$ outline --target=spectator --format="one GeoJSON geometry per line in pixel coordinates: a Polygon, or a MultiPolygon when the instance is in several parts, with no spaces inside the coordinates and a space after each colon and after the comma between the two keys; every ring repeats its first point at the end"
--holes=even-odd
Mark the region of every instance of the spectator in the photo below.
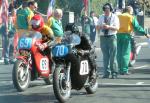
{"type": "Polygon", "coordinates": [[[8,1],[7,0],[3,0],[2,3],[1,7],[1,11],[0,15],[1,13],[2,24],[1,28],[2,36],[2,49],[3,47],[2,56],[3,54],[5,64],[9,64],[7,63],[9,62],[7,53],[5,52],[7,48],[6,47],[8,44],[8,1]]]}
{"type": "Polygon", "coordinates": [[[54,33],[55,39],[56,37],[56,42],[59,43],[61,42],[62,37],[64,34],[62,26],[61,18],[62,18],[63,13],[61,9],[56,9],[55,11],[54,9],[54,13],[53,17],[49,17],[47,25],[48,25],[48,27],[52,28],[52,29],[54,33]]]}
{"type": "MultiPolygon", "coordinates": [[[[14,51],[13,47],[14,49],[13,44],[13,39],[14,35],[16,32],[16,30],[14,26],[12,15],[9,15],[8,20],[8,29],[6,33],[4,40],[3,38],[4,41],[4,45],[3,43],[4,46],[3,45],[4,48],[4,62],[6,65],[10,63],[14,63],[15,60],[13,54],[13,49],[14,51]]],[[[5,27],[3,26],[2,30],[5,30],[5,27]]]]}
{"type": "Polygon", "coordinates": [[[138,15],[140,11],[141,8],[139,3],[138,0],[129,0],[128,3],[128,5],[132,6],[134,15],[138,15]]]}
{"type": "Polygon", "coordinates": [[[33,1],[32,1],[28,3],[28,7],[27,8],[25,4],[23,4],[23,8],[18,10],[17,13],[17,25],[18,33],[19,35],[23,33],[24,32],[28,32],[26,31],[31,30],[31,26],[30,23],[31,19],[34,15],[34,9],[35,11],[37,7],[37,3],[33,1]]]}
{"type": "Polygon", "coordinates": [[[106,3],[103,7],[104,14],[99,17],[97,29],[100,30],[100,44],[103,55],[104,71],[103,79],[104,78],[109,78],[110,73],[111,74],[113,79],[118,77],[117,76],[118,70],[116,57],[117,53],[117,39],[116,34],[118,29],[119,31],[119,21],[118,17],[114,14],[112,13],[113,9],[110,3],[106,3]]]}
{"type": "Polygon", "coordinates": [[[143,28],[138,24],[136,17],[132,16],[133,12],[133,8],[131,6],[127,6],[125,9],[123,14],[118,15],[120,22],[120,28],[117,34],[117,54],[118,66],[120,70],[120,74],[124,75],[128,75],[129,74],[128,70],[128,66],[130,58],[131,46],[131,34],[133,31],[134,30],[139,32],[143,34],[143,35],[147,35],[143,28]]]}
{"type": "Polygon", "coordinates": [[[82,28],[82,32],[86,34],[90,37],[90,19],[88,15],[87,14],[87,10],[86,12],[84,7],[83,10],[81,12],[81,22],[82,28]]]}
{"type": "Polygon", "coordinates": [[[125,8],[125,4],[126,0],[117,0],[117,7],[120,9],[124,9],[125,8]]]}
{"type": "Polygon", "coordinates": [[[95,19],[96,21],[95,13],[96,12],[92,11],[90,13],[90,38],[92,42],[93,43],[94,43],[96,34],[96,28],[95,19]]]}
{"type": "Polygon", "coordinates": [[[15,61],[14,54],[13,56],[14,51],[14,47],[13,43],[14,39],[14,36],[16,32],[15,26],[14,25],[13,16],[11,13],[8,19],[8,49],[9,53],[8,51],[9,55],[9,63],[14,63],[15,61]]]}

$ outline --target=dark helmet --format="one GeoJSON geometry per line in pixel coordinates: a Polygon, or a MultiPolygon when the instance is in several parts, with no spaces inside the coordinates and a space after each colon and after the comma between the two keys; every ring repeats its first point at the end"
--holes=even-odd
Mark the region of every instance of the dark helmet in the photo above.
{"type": "Polygon", "coordinates": [[[79,33],[79,29],[77,25],[74,24],[76,23],[68,23],[65,28],[65,31],[71,31],[73,33],[79,33]]]}

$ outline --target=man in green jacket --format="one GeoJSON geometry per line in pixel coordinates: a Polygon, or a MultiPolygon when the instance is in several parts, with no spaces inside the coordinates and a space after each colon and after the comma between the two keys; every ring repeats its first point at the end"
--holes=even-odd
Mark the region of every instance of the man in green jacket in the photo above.
{"type": "Polygon", "coordinates": [[[54,13],[52,17],[49,17],[47,25],[48,25],[48,27],[52,28],[54,35],[56,39],[56,42],[59,43],[61,42],[62,37],[64,34],[62,26],[61,18],[62,18],[63,13],[61,9],[57,9],[53,11],[55,12],[54,13]]]}
{"type": "Polygon", "coordinates": [[[118,15],[120,23],[120,28],[117,34],[117,55],[118,67],[120,70],[120,74],[124,75],[128,75],[129,74],[128,71],[128,65],[130,60],[131,44],[131,34],[133,31],[137,31],[142,34],[147,36],[148,37],[147,33],[145,31],[138,23],[137,18],[132,15],[133,13],[133,8],[131,6],[127,6],[125,9],[124,13],[123,13],[119,15],[118,15]]]}
{"type": "Polygon", "coordinates": [[[22,8],[17,11],[17,24],[18,34],[21,35],[23,33],[29,31],[27,30],[31,30],[31,26],[30,23],[31,19],[34,15],[34,11],[37,7],[37,3],[34,1],[30,1],[32,2],[28,2],[28,7],[24,6],[24,5],[23,3],[23,8],[22,8]]]}

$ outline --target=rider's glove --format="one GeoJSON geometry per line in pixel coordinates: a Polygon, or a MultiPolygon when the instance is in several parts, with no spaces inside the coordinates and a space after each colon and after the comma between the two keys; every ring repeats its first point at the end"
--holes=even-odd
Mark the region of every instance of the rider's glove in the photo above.
{"type": "Polygon", "coordinates": [[[38,43],[36,43],[37,47],[42,51],[46,49],[44,48],[47,48],[47,43],[42,43],[44,44],[38,43]]]}

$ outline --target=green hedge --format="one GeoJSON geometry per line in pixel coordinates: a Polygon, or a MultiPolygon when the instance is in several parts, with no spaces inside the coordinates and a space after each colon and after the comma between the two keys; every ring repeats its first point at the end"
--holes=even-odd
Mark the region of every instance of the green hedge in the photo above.
{"type": "Polygon", "coordinates": [[[91,9],[91,10],[95,11],[97,15],[99,15],[103,13],[103,12],[102,8],[104,4],[108,2],[112,4],[113,6],[117,6],[115,4],[116,0],[92,0],[91,9]]]}

